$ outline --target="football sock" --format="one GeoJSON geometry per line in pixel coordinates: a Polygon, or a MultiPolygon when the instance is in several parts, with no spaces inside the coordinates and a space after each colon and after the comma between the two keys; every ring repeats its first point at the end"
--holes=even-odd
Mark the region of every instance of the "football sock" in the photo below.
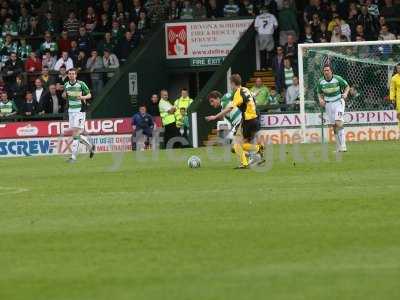
{"type": "Polygon", "coordinates": [[[238,155],[240,161],[243,166],[248,166],[248,161],[246,156],[246,152],[243,149],[242,145],[240,144],[234,144],[235,153],[238,155]]]}
{"type": "Polygon", "coordinates": [[[77,156],[79,149],[79,140],[80,140],[79,136],[75,136],[73,137],[72,148],[72,159],[76,159],[77,157],[77,156]]]}
{"type": "Polygon", "coordinates": [[[90,148],[92,146],[87,137],[83,135],[80,135],[80,143],[84,144],[87,148],[90,148]]]}

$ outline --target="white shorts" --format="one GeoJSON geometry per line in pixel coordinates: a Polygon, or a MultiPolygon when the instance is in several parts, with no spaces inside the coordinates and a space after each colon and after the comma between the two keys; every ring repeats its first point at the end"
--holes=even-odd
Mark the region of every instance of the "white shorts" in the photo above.
{"type": "Polygon", "coordinates": [[[342,121],[343,123],[344,119],[345,103],[343,99],[342,100],[333,102],[327,102],[326,105],[326,111],[328,122],[328,124],[335,124],[336,121],[342,121]]]}
{"type": "Polygon", "coordinates": [[[83,130],[85,125],[86,113],[84,112],[70,112],[69,115],[69,128],[78,128],[83,130]]]}

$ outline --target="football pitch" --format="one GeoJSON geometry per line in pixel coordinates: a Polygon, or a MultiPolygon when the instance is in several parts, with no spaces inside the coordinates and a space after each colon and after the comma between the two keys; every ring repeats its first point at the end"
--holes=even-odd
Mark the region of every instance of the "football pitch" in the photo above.
{"type": "Polygon", "coordinates": [[[339,157],[332,153],[334,146],[308,145],[267,148],[269,162],[264,168],[255,170],[232,170],[238,163],[221,149],[197,149],[162,151],[156,155],[150,152],[115,154],[98,154],[92,161],[82,154],[76,164],[66,164],[64,156],[11,159],[1,159],[0,204],[0,300],[116,300],[191,299],[195,300],[306,299],[400,299],[400,142],[349,143],[349,152],[339,157]],[[192,154],[202,158],[202,168],[189,170],[185,161],[192,154]]]}

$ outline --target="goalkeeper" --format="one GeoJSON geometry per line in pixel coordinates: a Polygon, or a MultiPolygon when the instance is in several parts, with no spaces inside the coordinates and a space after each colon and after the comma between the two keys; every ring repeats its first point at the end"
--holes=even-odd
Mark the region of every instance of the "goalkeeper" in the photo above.
{"type": "Polygon", "coordinates": [[[400,127],[400,64],[399,62],[396,66],[396,73],[392,78],[390,84],[390,94],[389,98],[395,105],[397,112],[398,123],[400,127]]]}

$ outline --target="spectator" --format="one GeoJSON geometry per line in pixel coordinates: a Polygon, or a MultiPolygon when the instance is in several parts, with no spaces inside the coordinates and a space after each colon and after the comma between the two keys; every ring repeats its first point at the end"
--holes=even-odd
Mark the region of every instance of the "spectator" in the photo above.
{"type": "Polygon", "coordinates": [[[70,11],[68,19],[64,22],[64,31],[65,29],[68,33],[69,38],[73,39],[76,38],[77,38],[80,25],[80,24],[78,20],[75,15],[74,11],[70,11]]]}
{"type": "Polygon", "coordinates": [[[56,114],[61,113],[64,111],[64,101],[59,91],[57,91],[56,86],[55,84],[51,84],[50,86],[49,84],[49,91],[46,105],[45,110],[46,113],[56,114]]]}
{"type": "Polygon", "coordinates": [[[35,87],[34,86],[33,99],[38,105],[38,113],[40,114],[44,114],[46,111],[46,107],[48,100],[48,95],[47,91],[43,88],[43,84],[41,80],[38,78],[37,78],[34,83],[35,87]]]}
{"type": "Polygon", "coordinates": [[[374,17],[376,18],[378,17],[380,13],[379,12],[379,8],[377,4],[372,2],[371,0],[365,0],[365,5],[368,9],[368,13],[374,17]]]}
{"type": "Polygon", "coordinates": [[[284,73],[285,87],[286,89],[292,85],[293,85],[293,77],[295,76],[295,72],[292,66],[290,58],[286,57],[285,56],[284,63],[284,73]]]}
{"type": "Polygon", "coordinates": [[[287,88],[286,93],[286,105],[290,106],[289,107],[289,111],[293,111],[298,110],[299,102],[299,81],[297,76],[294,76],[293,79],[293,84],[287,88]]]}
{"type": "Polygon", "coordinates": [[[356,37],[360,37],[364,40],[366,40],[366,38],[363,25],[359,24],[356,27],[355,34],[354,32],[353,40],[356,40],[356,37]]]}
{"type": "Polygon", "coordinates": [[[109,49],[105,49],[104,52],[103,59],[103,63],[104,67],[108,70],[114,70],[111,72],[107,72],[107,77],[109,78],[113,77],[115,72],[113,71],[119,68],[119,61],[116,55],[112,53],[109,49]]]}
{"type": "Polygon", "coordinates": [[[40,74],[39,78],[42,82],[44,88],[47,89],[48,89],[49,85],[53,82],[52,78],[49,73],[49,68],[47,66],[43,66],[42,69],[41,76],[40,74]]]}
{"type": "MultiPolygon", "coordinates": [[[[281,104],[281,102],[282,102],[280,93],[277,93],[277,91],[273,89],[272,89],[270,94],[268,98],[268,105],[273,106],[277,106],[281,104]]],[[[271,113],[276,112],[281,112],[281,109],[279,108],[272,108],[267,111],[271,113]]]]}
{"type": "Polygon", "coordinates": [[[183,120],[184,116],[181,114],[182,108],[184,112],[186,112],[194,100],[189,97],[188,91],[186,88],[182,88],[184,89],[181,89],[181,97],[175,100],[174,105],[176,109],[175,114],[175,118],[176,124],[179,130],[181,128],[183,124],[183,120]]]}
{"type": "Polygon", "coordinates": [[[99,73],[104,67],[102,58],[98,56],[97,50],[92,50],[91,53],[91,57],[88,58],[87,62],[86,67],[90,73],[90,74],[92,85],[93,94],[96,96],[98,95],[103,87],[103,73],[99,73]]]}
{"type": "Polygon", "coordinates": [[[30,20],[29,32],[28,35],[30,36],[34,36],[34,37],[38,36],[41,31],[39,27],[39,21],[37,16],[32,16],[30,20]]]}
{"type": "Polygon", "coordinates": [[[158,107],[159,102],[159,98],[157,94],[153,94],[151,97],[150,101],[148,104],[148,109],[147,109],[150,115],[154,117],[156,116],[160,116],[159,105],[158,107]]]}
{"type": "Polygon", "coordinates": [[[3,60],[6,61],[11,54],[12,53],[17,53],[18,49],[17,43],[12,40],[12,36],[9,34],[7,34],[5,38],[5,41],[3,47],[1,51],[2,55],[7,57],[3,60]]]}
{"type": "Polygon", "coordinates": [[[42,64],[41,60],[37,57],[36,52],[31,52],[30,57],[26,60],[25,65],[25,70],[26,72],[31,73],[40,72],[42,69],[42,64]]]}
{"type": "Polygon", "coordinates": [[[150,19],[151,24],[153,25],[158,24],[158,23],[167,19],[167,11],[168,13],[166,6],[160,3],[160,0],[153,0],[149,6],[148,11],[148,15],[150,19]]]}
{"type": "Polygon", "coordinates": [[[193,18],[196,19],[206,19],[207,17],[207,13],[205,8],[200,0],[198,0],[197,2],[196,0],[195,7],[193,9],[193,18]]]}
{"type": "Polygon", "coordinates": [[[257,38],[259,46],[261,67],[263,68],[267,68],[271,66],[271,51],[275,48],[274,41],[274,33],[278,25],[277,20],[274,15],[270,14],[267,10],[264,9],[261,14],[256,17],[254,26],[258,34],[257,38]]]}
{"type": "Polygon", "coordinates": [[[16,23],[14,22],[10,16],[7,16],[4,23],[2,26],[2,32],[3,36],[9,34],[12,36],[16,36],[18,35],[18,31],[16,23]]]}
{"type": "Polygon", "coordinates": [[[25,116],[33,116],[37,114],[38,110],[38,105],[36,101],[34,101],[32,92],[30,91],[26,91],[24,95],[25,97],[24,102],[23,109],[21,110],[25,116]]]}
{"type": "Polygon", "coordinates": [[[17,111],[23,111],[24,105],[24,100],[27,89],[27,86],[24,84],[22,75],[18,74],[20,75],[16,75],[16,80],[10,86],[9,90],[9,94],[10,94],[12,99],[14,99],[17,109],[17,111]]]}
{"type": "Polygon", "coordinates": [[[74,61],[75,68],[76,68],[78,72],[86,70],[87,66],[87,59],[86,55],[84,51],[79,51],[79,54],[77,58],[76,63],[74,61]]]}
{"type": "Polygon", "coordinates": [[[74,67],[73,62],[73,60],[69,57],[68,52],[64,51],[63,51],[61,56],[57,61],[54,66],[54,70],[57,71],[59,71],[61,66],[65,66],[67,71],[72,68],[74,67]]]}
{"type": "Polygon", "coordinates": [[[176,20],[180,18],[180,11],[175,0],[171,0],[168,12],[168,19],[171,20],[176,20]]]}
{"type": "Polygon", "coordinates": [[[81,50],[85,51],[86,54],[88,54],[92,48],[92,40],[88,34],[85,27],[81,26],[79,29],[79,34],[78,39],[77,41],[79,50],[81,50]]]}
{"type": "Polygon", "coordinates": [[[314,36],[312,31],[312,27],[310,25],[306,25],[305,27],[305,31],[304,36],[302,39],[302,42],[305,43],[314,43],[314,36]]]}
{"type": "Polygon", "coordinates": [[[349,25],[344,20],[343,21],[339,15],[337,16],[336,16],[334,20],[336,25],[340,27],[341,33],[343,35],[346,37],[346,41],[350,41],[351,39],[351,29],[349,25]]]}
{"type": "Polygon", "coordinates": [[[50,34],[55,34],[59,32],[59,26],[57,21],[55,20],[51,11],[47,11],[45,15],[45,18],[42,23],[42,30],[46,32],[46,31],[52,33],[50,34]]]}
{"type": "Polygon", "coordinates": [[[396,36],[392,33],[389,30],[387,25],[383,25],[380,32],[378,39],[379,40],[396,40],[396,36]]]}
{"type": "Polygon", "coordinates": [[[46,67],[50,70],[54,70],[54,67],[56,63],[56,58],[51,54],[50,50],[46,50],[42,59],[42,68],[46,67]]]}
{"type": "Polygon", "coordinates": [[[361,14],[359,14],[357,19],[357,23],[362,25],[364,29],[366,38],[368,40],[376,38],[377,35],[377,31],[374,17],[368,12],[368,8],[366,5],[362,5],[364,6],[361,6],[361,14]]]}
{"type": "Polygon", "coordinates": [[[285,56],[290,58],[292,63],[295,68],[297,68],[297,61],[298,49],[297,44],[295,41],[295,40],[294,36],[289,34],[288,37],[288,42],[284,45],[283,49],[284,47],[285,56]]]}
{"type": "Polygon", "coordinates": [[[18,48],[17,53],[19,58],[24,61],[29,57],[32,51],[32,49],[31,45],[27,44],[26,39],[25,37],[21,37],[20,40],[20,45],[18,48]]]}
{"type": "Polygon", "coordinates": [[[88,6],[87,11],[87,13],[84,19],[84,26],[87,32],[91,32],[94,31],[97,25],[98,21],[98,17],[93,7],[92,6],[88,6]]]}
{"type": "Polygon", "coordinates": [[[147,17],[145,12],[141,12],[139,18],[138,24],[137,26],[138,30],[142,36],[146,33],[149,28],[148,22],[147,21],[147,17]]]}
{"type": "Polygon", "coordinates": [[[283,6],[279,13],[279,30],[280,28],[279,41],[280,45],[285,45],[287,42],[288,35],[292,35],[296,40],[299,36],[299,27],[297,22],[297,18],[295,10],[289,6],[289,2],[288,0],[284,0],[283,2],[283,6]]]}
{"type": "Polygon", "coordinates": [[[320,25],[320,31],[319,29],[315,35],[315,40],[318,44],[319,43],[323,41],[321,40],[330,41],[331,37],[331,33],[327,31],[327,27],[325,22],[322,22],[320,25]]]}
{"type": "Polygon", "coordinates": [[[145,11],[141,4],[140,0],[132,0],[132,7],[130,11],[130,21],[134,21],[137,25],[138,23],[140,18],[140,14],[143,13],[145,13],[145,11]]]}
{"type": "Polygon", "coordinates": [[[223,13],[221,9],[217,6],[216,0],[209,0],[208,8],[207,11],[208,11],[207,16],[209,18],[214,19],[223,17],[223,13]]]}
{"type": "Polygon", "coordinates": [[[278,46],[277,48],[277,52],[274,58],[273,57],[272,67],[275,80],[275,88],[279,94],[282,93],[285,87],[284,72],[284,51],[282,46],[278,46]]]}
{"type": "Polygon", "coordinates": [[[125,38],[124,39],[120,41],[119,45],[117,47],[117,53],[120,60],[120,61],[125,62],[132,50],[136,48],[138,45],[138,37],[137,35],[133,36],[134,35],[130,32],[128,30],[125,34],[125,38]]]}
{"type": "Polygon", "coordinates": [[[341,29],[339,25],[335,25],[332,33],[331,40],[330,42],[335,43],[340,42],[341,40],[341,38],[342,34],[341,29]]]}
{"type": "Polygon", "coordinates": [[[58,41],[58,48],[60,52],[67,51],[68,53],[71,48],[71,41],[69,37],[68,36],[68,32],[65,30],[64,29],[61,33],[61,36],[58,41]]]}
{"type": "Polygon", "coordinates": [[[17,28],[19,35],[25,35],[29,34],[30,19],[31,17],[26,7],[21,7],[20,11],[20,15],[18,19],[17,26],[17,28]]]}
{"type": "Polygon", "coordinates": [[[124,36],[123,31],[120,26],[119,22],[115,20],[113,20],[112,25],[111,31],[112,39],[116,41],[120,41],[123,37],[124,36]]]}
{"type": "Polygon", "coordinates": [[[164,127],[164,143],[166,148],[168,147],[167,146],[171,147],[173,145],[168,145],[169,141],[173,138],[179,136],[179,134],[178,130],[176,126],[175,115],[176,107],[172,105],[168,99],[168,93],[165,89],[160,92],[160,97],[159,106],[160,116],[162,120],[162,123],[164,127]]]}
{"type": "Polygon", "coordinates": [[[320,18],[319,15],[320,14],[314,13],[310,22],[309,22],[305,24],[309,24],[312,28],[312,30],[314,33],[318,33],[320,29],[322,23],[320,18]]]}
{"type": "Polygon", "coordinates": [[[104,36],[104,38],[99,44],[97,49],[100,55],[103,55],[104,49],[108,49],[112,52],[114,52],[116,46],[114,41],[112,38],[111,32],[106,32],[104,36]]]}
{"type": "Polygon", "coordinates": [[[12,52],[8,61],[7,60],[4,67],[5,75],[6,73],[5,78],[7,83],[11,83],[15,80],[15,76],[22,73],[24,69],[23,62],[18,58],[16,53],[14,51],[13,54],[12,52]]]}
{"type": "Polygon", "coordinates": [[[255,85],[251,88],[251,92],[252,92],[255,98],[256,104],[257,106],[262,105],[266,105],[268,100],[269,94],[269,89],[263,83],[261,78],[256,78],[255,85]]]}
{"type": "Polygon", "coordinates": [[[139,112],[134,115],[132,119],[133,138],[132,141],[132,150],[136,150],[137,148],[137,140],[141,135],[145,135],[145,139],[144,146],[145,144],[145,149],[149,149],[150,145],[150,141],[152,137],[154,126],[154,124],[152,116],[146,112],[146,108],[143,104],[139,108],[139,112]]]}
{"type": "Polygon", "coordinates": [[[42,54],[47,50],[48,50],[54,55],[56,55],[58,51],[58,47],[57,43],[53,41],[51,35],[49,31],[46,31],[44,36],[45,40],[41,45],[40,47],[40,51],[42,54]]]}
{"type": "Polygon", "coordinates": [[[56,79],[56,86],[58,91],[62,91],[64,89],[64,85],[68,80],[67,72],[65,64],[60,67],[59,73],[56,79]]]}
{"type": "Polygon", "coordinates": [[[193,19],[194,17],[194,11],[189,0],[185,0],[183,4],[183,6],[180,13],[180,19],[186,20],[193,19]]]}
{"type": "Polygon", "coordinates": [[[0,117],[2,118],[11,116],[16,114],[17,112],[17,108],[14,102],[13,101],[8,99],[8,96],[6,91],[2,91],[4,92],[1,92],[0,105],[0,117]]]}
{"type": "Polygon", "coordinates": [[[94,29],[94,31],[98,32],[103,33],[107,32],[111,30],[111,23],[109,19],[107,14],[106,13],[102,13],[104,14],[101,14],[99,23],[98,23],[94,29]]]}
{"type": "Polygon", "coordinates": [[[69,58],[70,56],[74,64],[74,66],[76,61],[77,61],[80,51],[80,50],[76,41],[74,40],[72,40],[70,45],[71,45],[69,52],[68,50],[69,58]]]}
{"type": "Polygon", "coordinates": [[[250,2],[250,0],[242,0],[240,4],[240,10],[239,14],[242,16],[248,16],[255,17],[255,8],[253,4],[253,3],[250,2]]]}
{"type": "Polygon", "coordinates": [[[226,17],[234,17],[239,15],[240,8],[239,7],[235,2],[235,0],[228,0],[228,3],[225,5],[223,10],[225,18],[226,17]]]}

